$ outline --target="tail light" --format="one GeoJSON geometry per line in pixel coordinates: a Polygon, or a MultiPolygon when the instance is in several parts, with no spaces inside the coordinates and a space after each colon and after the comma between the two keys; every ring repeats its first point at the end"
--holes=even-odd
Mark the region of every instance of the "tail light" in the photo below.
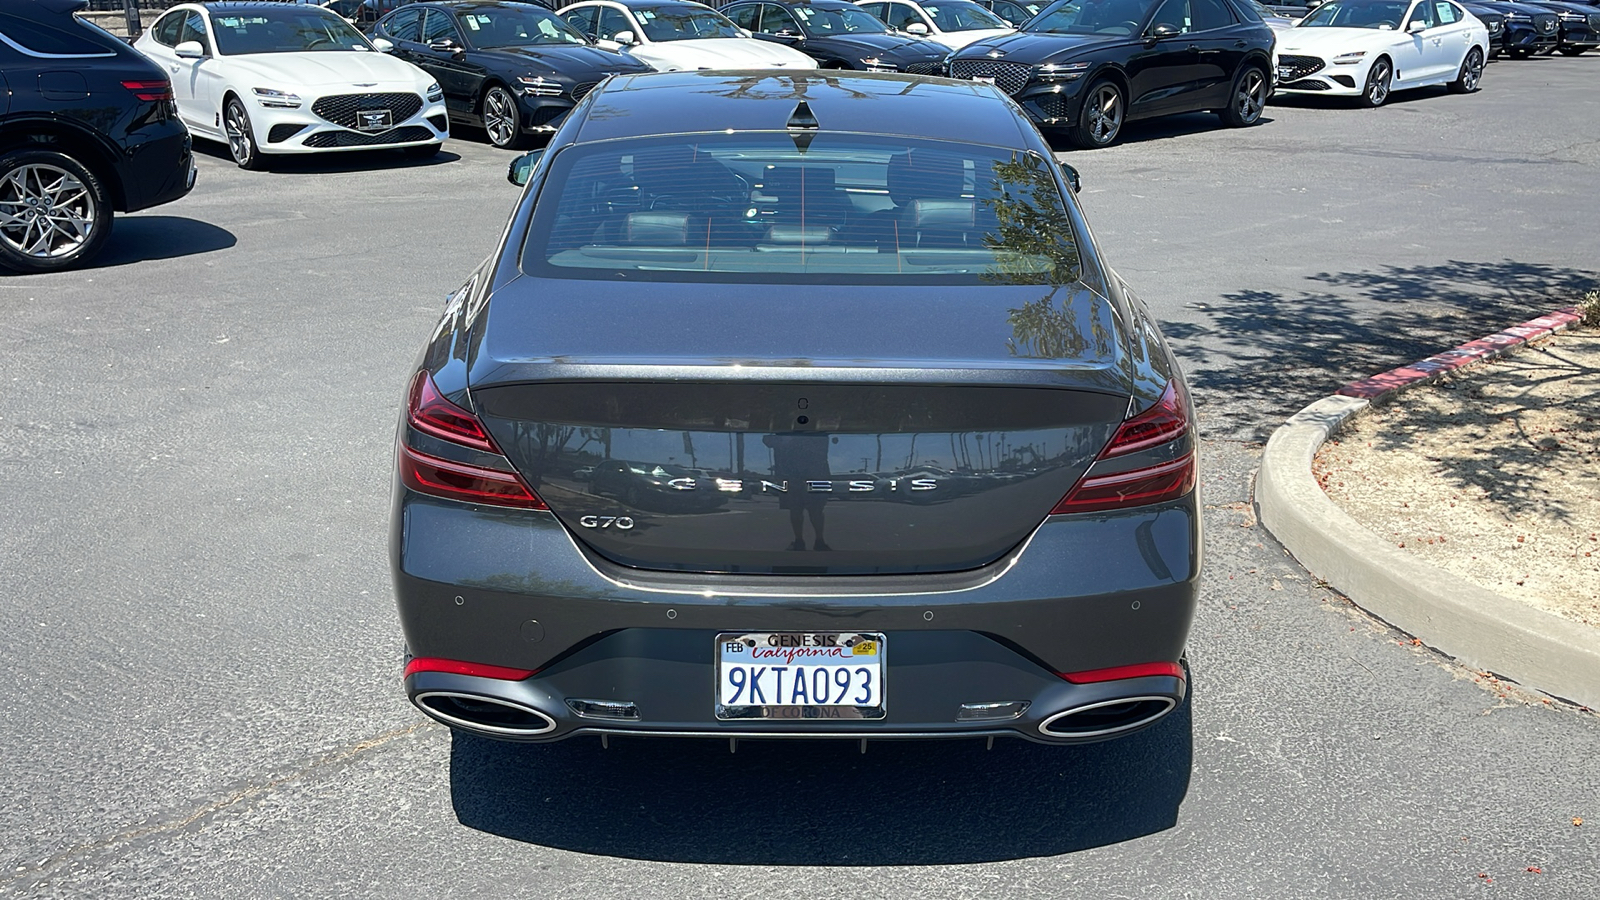
{"type": "Polygon", "coordinates": [[[173,89],[169,81],[165,79],[158,80],[122,81],[122,86],[132,92],[139,101],[169,101],[174,99],[173,89]]]}
{"type": "MultiPolygon", "coordinates": [[[[1051,511],[1052,515],[1128,508],[1177,499],[1192,490],[1195,482],[1195,454],[1191,452],[1181,458],[1133,470],[1102,475],[1086,474],[1051,511]]],[[[1147,410],[1123,422],[1096,459],[1106,460],[1153,448],[1182,437],[1189,429],[1185,397],[1176,379],[1171,379],[1157,402],[1147,410]]]]}
{"type": "Polygon", "coordinates": [[[441,397],[428,371],[423,370],[414,378],[408,397],[408,421],[412,429],[453,445],[496,456],[506,464],[504,469],[484,467],[430,455],[401,442],[398,463],[401,480],[408,487],[420,493],[459,501],[529,509],[549,509],[543,500],[518,476],[475,415],[441,397]]]}
{"type": "Polygon", "coordinates": [[[1076,684],[1096,683],[1141,677],[1162,676],[1185,678],[1185,672],[1180,664],[1168,662],[1154,662],[1067,673],[1059,673],[1060,677],[1069,682],[1076,684]]]}

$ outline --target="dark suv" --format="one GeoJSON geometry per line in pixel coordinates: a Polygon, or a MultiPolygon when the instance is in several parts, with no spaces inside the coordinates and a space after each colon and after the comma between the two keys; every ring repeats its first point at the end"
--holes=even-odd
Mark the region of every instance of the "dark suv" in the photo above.
{"type": "Polygon", "coordinates": [[[113,211],[131,212],[178,199],[192,188],[195,177],[189,133],[177,117],[171,84],[160,69],[115,36],[74,16],[87,0],[9,0],[0,11],[0,109],[0,266],[28,273],[55,271],[82,264],[100,250],[109,234],[113,211]]]}

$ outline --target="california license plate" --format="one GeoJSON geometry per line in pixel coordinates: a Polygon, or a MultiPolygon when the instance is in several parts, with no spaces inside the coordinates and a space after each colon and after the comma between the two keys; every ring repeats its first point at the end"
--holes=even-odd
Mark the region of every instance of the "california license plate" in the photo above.
{"type": "Polygon", "coordinates": [[[878,719],[885,715],[884,639],[882,634],[843,632],[773,632],[769,633],[722,633],[716,637],[717,680],[716,715],[719,719],[767,718],[772,719],[878,719]]]}

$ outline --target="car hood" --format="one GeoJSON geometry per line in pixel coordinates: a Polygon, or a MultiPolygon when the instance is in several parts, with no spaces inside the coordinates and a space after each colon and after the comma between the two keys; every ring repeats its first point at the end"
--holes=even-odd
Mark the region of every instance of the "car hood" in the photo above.
{"type": "Polygon", "coordinates": [[[977,59],[984,58],[1030,64],[1053,62],[1072,57],[1084,52],[1127,40],[1125,36],[1062,35],[1023,32],[1019,32],[977,41],[958,51],[956,59],[977,59]]]}
{"type": "Polygon", "coordinates": [[[508,70],[520,70],[514,74],[559,75],[582,80],[601,77],[606,74],[626,74],[650,71],[651,67],[629,54],[609,51],[590,46],[566,45],[560,46],[487,48],[482,51],[494,65],[504,66],[508,70]]]}
{"type": "Polygon", "coordinates": [[[735,38],[706,38],[642,44],[628,49],[632,55],[659,70],[731,69],[777,67],[786,68],[815,68],[815,62],[803,53],[785,46],[755,39],[735,38]]]}
{"type": "Polygon", "coordinates": [[[1414,40],[1409,34],[1399,31],[1361,28],[1313,27],[1297,27],[1278,33],[1277,49],[1280,54],[1308,54],[1322,56],[1331,56],[1342,52],[1389,47],[1400,44],[1410,44],[1414,40]]]}
{"type": "Polygon", "coordinates": [[[390,87],[399,86],[413,90],[432,82],[433,78],[409,63],[379,52],[338,52],[315,51],[288,53],[262,53],[222,57],[222,61],[231,78],[236,81],[242,74],[269,80],[263,87],[301,86],[314,87],[369,85],[390,87]]]}
{"type": "Polygon", "coordinates": [[[806,44],[809,48],[837,54],[846,57],[863,58],[867,57],[892,58],[907,62],[941,59],[950,51],[944,45],[932,40],[888,34],[856,34],[845,36],[831,36],[808,38],[806,44]]]}

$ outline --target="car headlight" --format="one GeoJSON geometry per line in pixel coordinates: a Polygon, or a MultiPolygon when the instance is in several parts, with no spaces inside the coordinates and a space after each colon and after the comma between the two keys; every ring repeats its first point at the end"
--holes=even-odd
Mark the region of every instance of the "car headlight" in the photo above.
{"type": "Polygon", "coordinates": [[[520,76],[516,79],[521,93],[532,96],[558,96],[563,92],[564,88],[562,84],[556,81],[539,76],[520,76]]]}
{"type": "Polygon", "coordinates": [[[898,68],[893,63],[885,62],[877,57],[868,57],[860,60],[868,72],[897,72],[898,68]]]}
{"type": "Polygon", "coordinates": [[[442,88],[436,81],[427,87],[426,92],[426,98],[428,102],[440,102],[443,98],[442,88]]]}
{"type": "Polygon", "coordinates": [[[1043,81],[1071,81],[1083,77],[1089,70],[1090,64],[1086,62],[1077,62],[1073,63],[1041,65],[1037,71],[1037,77],[1043,81]]]}
{"type": "Polygon", "coordinates": [[[1366,55],[1366,51],[1356,51],[1337,55],[1332,60],[1333,65],[1350,65],[1359,63],[1366,55]]]}
{"type": "Polygon", "coordinates": [[[299,108],[302,104],[301,98],[293,93],[269,88],[255,87],[251,89],[261,106],[269,108],[283,108],[288,109],[299,108]]]}

